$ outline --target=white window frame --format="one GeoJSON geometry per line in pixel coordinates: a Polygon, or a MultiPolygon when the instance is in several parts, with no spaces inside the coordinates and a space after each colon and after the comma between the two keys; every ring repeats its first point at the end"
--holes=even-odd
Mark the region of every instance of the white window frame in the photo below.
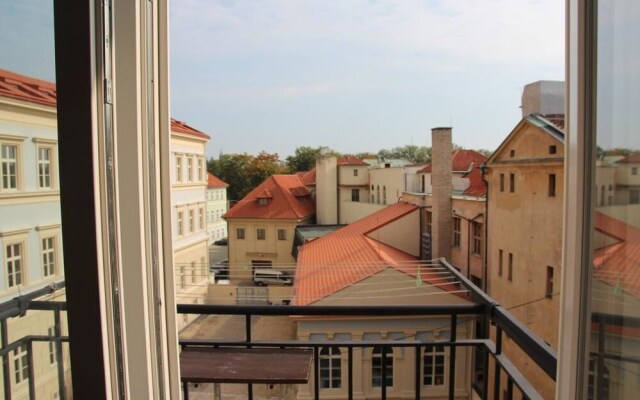
{"type": "Polygon", "coordinates": [[[393,388],[396,382],[395,381],[394,371],[396,370],[397,366],[395,366],[395,358],[393,353],[393,349],[390,348],[385,355],[387,360],[383,360],[382,355],[382,346],[376,346],[370,350],[370,357],[371,361],[370,368],[371,374],[370,385],[372,389],[377,389],[382,387],[382,371],[380,377],[380,385],[374,384],[374,359],[380,359],[380,367],[381,372],[383,363],[387,364],[386,373],[386,377],[391,380],[391,384],[386,386],[386,389],[393,388]],[[375,352],[379,347],[380,353],[375,352]],[[390,359],[390,363],[386,362],[390,359]]]}
{"type": "Polygon", "coordinates": [[[438,388],[443,387],[448,384],[448,354],[446,346],[435,344],[427,346],[422,348],[422,385],[426,388],[438,388]],[[442,366],[443,370],[442,377],[442,382],[438,384],[435,383],[436,373],[436,361],[438,357],[442,357],[443,361],[442,366]],[[427,370],[426,362],[428,357],[432,359],[431,371],[427,370]],[[425,379],[430,376],[432,380],[432,383],[425,383],[425,379]],[[430,346],[433,351],[426,351],[430,346]],[[442,347],[441,351],[435,350],[439,347],[442,347]]]}
{"type": "Polygon", "coordinates": [[[322,347],[319,352],[319,384],[321,390],[334,390],[342,388],[342,370],[343,372],[342,363],[342,350],[338,347],[322,347]],[[336,369],[339,373],[338,383],[334,387],[334,380],[333,375],[336,369]],[[334,360],[339,360],[339,365],[334,368],[334,360]],[[327,387],[323,387],[323,381],[328,383],[327,387]],[[322,354],[326,350],[328,354],[322,354]]]}
{"type": "Polygon", "coordinates": [[[17,192],[23,190],[23,179],[22,175],[23,163],[23,143],[25,137],[10,135],[0,135],[0,192],[17,192]],[[5,174],[4,176],[5,165],[9,165],[11,163],[15,164],[15,187],[9,187],[5,186],[5,174]],[[4,146],[11,146],[15,147],[15,158],[5,158],[4,153],[4,146]]]}
{"type": "Polygon", "coordinates": [[[187,159],[187,182],[193,182],[194,180],[194,157],[188,154],[187,159]]]}
{"type": "Polygon", "coordinates": [[[191,208],[188,208],[188,218],[187,216],[188,224],[188,233],[193,233],[195,230],[195,210],[193,207],[189,207],[191,208]]]}
{"type": "Polygon", "coordinates": [[[54,277],[57,273],[57,237],[55,236],[40,237],[41,253],[40,252],[41,257],[43,278],[54,277]],[[50,244],[46,243],[50,241],[50,244]]]}
{"type": "Polygon", "coordinates": [[[184,211],[181,207],[177,209],[176,218],[176,222],[177,234],[180,238],[180,236],[184,236],[185,232],[184,227],[184,211]]]}
{"type": "Polygon", "coordinates": [[[57,140],[40,138],[33,138],[33,141],[36,145],[36,185],[39,190],[52,190],[57,189],[57,140]],[[49,175],[48,173],[49,182],[48,186],[41,184],[42,176],[40,167],[45,165],[49,165],[49,175]],[[49,153],[49,160],[45,161],[41,160],[40,155],[41,150],[47,150],[49,153]]]}
{"type": "Polygon", "coordinates": [[[28,356],[27,345],[26,343],[16,348],[11,352],[12,356],[12,365],[14,378],[14,382],[17,386],[23,384],[29,380],[28,356]]]}
{"type": "Polygon", "coordinates": [[[175,153],[175,173],[176,183],[182,183],[183,181],[183,167],[182,169],[183,161],[183,155],[180,153],[175,153]]]}

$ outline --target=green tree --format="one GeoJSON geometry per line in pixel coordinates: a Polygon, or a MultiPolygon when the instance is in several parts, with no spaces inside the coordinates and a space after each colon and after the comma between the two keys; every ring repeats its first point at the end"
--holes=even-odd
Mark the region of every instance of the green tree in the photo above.
{"type": "Polygon", "coordinates": [[[482,154],[486,157],[488,158],[492,156],[493,151],[486,149],[479,149],[478,152],[482,154]]]}
{"type": "Polygon", "coordinates": [[[273,175],[287,173],[286,168],[280,160],[277,153],[272,154],[262,151],[256,156],[251,158],[245,170],[248,181],[250,186],[244,195],[254,188],[261,184],[264,180],[273,175]]]}
{"type": "Polygon", "coordinates": [[[431,148],[426,146],[406,145],[387,150],[389,149],[383,149],[378,152],[378,157],[386,159],[404,159],[417,164],[427,163],[431,161],[431,148]]]}
{"type": "Polygon", "coordinates": [[[253,157],[245,152],[241,154],[221,154],[218,160],[210,159],[208,163],[208,171],[229,184],[227,193],[230,200],[240,200],[250,189],[250,183],[247,175],[246,168],[253,157]]]}
{"type": "Polygon", "coordinates": [[[286,158],[286,165],[290,173],[293,173],[301,171],[308,171],[315,167],[316,161],[318,155],[322,149],[322,147],[315,148],[304,146],[296,148],[294,155],[290,156],[286,158]]]}

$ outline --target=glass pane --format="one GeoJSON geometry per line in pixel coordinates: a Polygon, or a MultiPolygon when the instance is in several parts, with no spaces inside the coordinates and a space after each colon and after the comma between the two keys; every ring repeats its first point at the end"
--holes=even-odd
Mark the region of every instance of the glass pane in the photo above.
{"type": "Polygon", "coordinates": [[[14,315],[5,317],[7,330],[3,339],[11,346],[17,346],[6,361],[10,373],[0,375],[0,394],[7,388],[13,399],[28,398],[28,386],[32,383],[35,390],[34,399],[71,399],[71,376],[68,341],[56,340],[68,336],[66,314],[60,306],[65,301],[60,206],[59,192],[52,190],[44,192],[40,188],[56,189],[58,180],[58,145],[54,56],[54,31],[53,2],[49,0],[26,0],[18,2],[0,1],[0,184],[0,233],[0,305],[20,296],[27,308],[26,316],[14,315]],[[51,310],[30,310],[30,300],[50,302],[51,310]],[[29,356],[33,357],[33,369],[28,366],[29,356]]]}
{"type": "Polygon", "coordinates": [[[595,208],[593,240],[593,270],[591,288],[592,322],[591,326],[589,371],[586,399],[623,399],[636,398],[640,385],[638,374],[640,363],[640,337],[637,332],[640,327],[640,295],[638,274],[640,268],[640,210],[638,194],[640,189],[640,177],[636,174],[640,163],[640,136],[637,131],[640,124],[640,41],[640,2],[633,0],[609,0],[597,2],[597,16],[596,141],[595,178],[592,198],[595,208]]]}

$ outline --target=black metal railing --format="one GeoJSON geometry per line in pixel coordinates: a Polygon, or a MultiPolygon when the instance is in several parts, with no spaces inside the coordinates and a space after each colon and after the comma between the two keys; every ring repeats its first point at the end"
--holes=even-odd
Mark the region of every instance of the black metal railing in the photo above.
{"type": "MultiPolygon", "coordinates": [[[[444,260],[440,264],[448,269],[452,277],[468,289],[471,297],[476,303],[469,305],[377,306],[238,306],[182,304],[177,307],[178,313],[206,315],[239,315],[245,318],[245,340],[236,341],[189,339],[180,339],[180,345],[184,348],[208,346],[218,347],[271,348],[305,348],[313,350],[312,372],[313,376],[313,397],[320,400],[320,389],[319,349],[324,347],[335,348],[347,348],[347,399],[353,399],[353,349],[380,347],[384,355],[396,348],[413,348],[415,353],[414,396],[420,400],[423,391],[422,378],[422,351],[426,346],[437,345],[448,349],[448,373],[447,386],[448,398],[453,399],[456,391],[456,349],[461,348],[471,348],[484,357],[484,365],[479,374],[485,381],[480,385],[470,380],[466,386],[470,389],[474,386],[482,399],[488,399],[491,391],[494,399],[499,399],[503,388],[501,380],[502,372],[506,375],[505,387],[508,400],[512,398],[516,388],[524,399],[543,399],[537,390],[502,352],[503,333],[507,334],[550,377],[555,380],[557,357],[554,350],[444,260]],[[368,316],[372,317],[391,316],[436,317],[449,316],[449,341],[407,339],[395,340],[327,341],[252,341],[251,316],[312,316],[357,317],[368,316]],[[457,337],[457,327],[462,320],[460,316],[468,320],[481,319],[483,328],[471,339],[457,337]],[[496,342],[489,339],[489,324],[496,326],[496,342]],[[489,359],[493,359],[493,385],[486,384],[490,381],[489,359]]],[[[380,393],[382,400],[387,398],[386,362],[382,362],[382,372],[380,393]]],[[[184,382],[183,392],[187,400],[189,395],[189,382],[184,382]]],[[[253,398],[252,384],[248,384],[247,392],[249,400],[253,398]]]]}

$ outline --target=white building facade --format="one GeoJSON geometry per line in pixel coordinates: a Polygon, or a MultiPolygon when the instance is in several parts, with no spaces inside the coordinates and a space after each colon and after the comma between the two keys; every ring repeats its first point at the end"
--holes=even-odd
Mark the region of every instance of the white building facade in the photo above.
{"type": "MultiPolygon", "coordinates": [[[[172,231],[173,240],[176,298],[177,304],[202,304],[206,296],[208,281],[208,242],[206,218],[206,203],[207,177],[205,159],[205,145],[210,137],[180,121],[171,119],[171,129],[170,156],[172,165],[171,172],[172,231]]],[[[184,315],[177,321],[178,329],[182,329],[192,321],[195,315],[184,315]]]]}
{"type": "Polygon", "coordinates": [[[206,207],[207,219],[207,232],[210,245],[217,240],[227,237],[227,222],[221,217],[226,213],[228,208],[227,197],[227,189],[229,185],[212,174],[208,172],[208,181],[206,193],[207,199],[206,207]]]}

